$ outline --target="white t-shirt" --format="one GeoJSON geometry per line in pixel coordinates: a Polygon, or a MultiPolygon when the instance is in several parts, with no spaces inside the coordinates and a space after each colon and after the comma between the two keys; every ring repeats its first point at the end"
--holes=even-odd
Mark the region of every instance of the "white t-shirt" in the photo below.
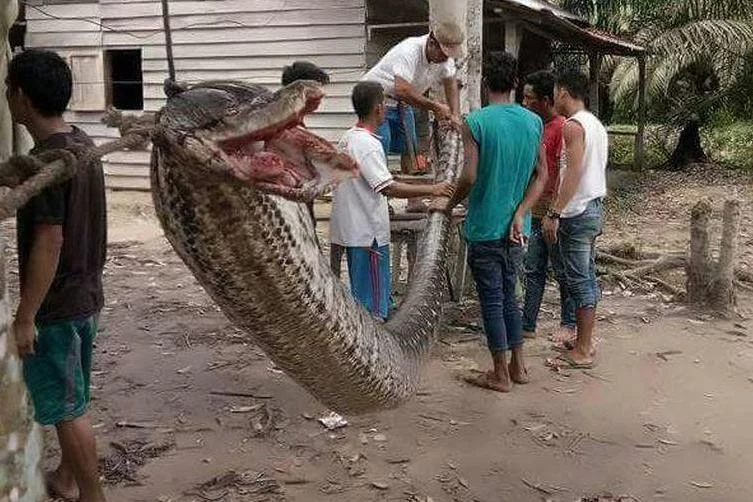
{"type": "MultiPolygon", "coordinates": [[[[384,88],[386,96],[395,98],[395,77],[399,76],[414,86],[419,93],[423,94],[431,87],[444,79],[453,77],[456,73],[455,61],[451,58],[440,64],[430,63],[427,58],[425,49],[429,35],[407,38],[395,46],[371,69],[361,79],[379,82],[384,88]]],[[[388,104],[395,104],[394,100],[388,100],[388,104]]]]}
{"type": "MultiPolygon", "coordinates": [[[[566,121],[576,121],[584,128],[584,168],[581,179],[576,192],[560,215],[565,218],[570,218],[582,214],[586,209],[590,201],[607,196],[606,168],[608,159],[608,134],[606,129],[600,121],[591,112],[584,110],[575,114],[566,121]]],[[[566,146],[563,140],[562,153],[560,160],[561,167],[560,172],[560,187],[565,177],[567,166],[566,146]]]]}
{"type": "Polygon", "coordinates": [[[393,182],[393,178],[388,168],[386,156],[382,145],[378,137],[367,130],[359,127],[353,127],[344,134],[337,147],[356,161],[360,171],[360,177],[347,179],[339,184],[334,193],[330,224],[330,243],[348,247],[370,247],[376,238],[379,247],[390,243],[390,224],[387,198],[379,192],[393,182]]]}

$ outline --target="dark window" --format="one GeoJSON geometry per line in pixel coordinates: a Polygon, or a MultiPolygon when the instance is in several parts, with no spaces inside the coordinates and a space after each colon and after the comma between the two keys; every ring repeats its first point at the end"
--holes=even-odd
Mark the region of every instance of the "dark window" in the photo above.
{"type": "Polygon", "coordinates": [[[122,50],[107,50],[105,54],[108,77],[108,105],[120,110],[143,110],[143,83],[141,49],[124,49],[122,50]]]}

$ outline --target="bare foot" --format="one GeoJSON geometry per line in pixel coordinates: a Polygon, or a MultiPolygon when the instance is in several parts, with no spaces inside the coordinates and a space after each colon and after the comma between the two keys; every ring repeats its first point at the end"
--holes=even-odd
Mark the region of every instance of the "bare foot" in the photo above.
{"type": "Polygon", "coordinates": [[[79,497],[79,490],[74,480],[72,483],[64,483],[56,471],[45,473],[45,483],[48,494],[53,500],[58,499],[67,502],[77,501],[79,497]]]}
{"type": "Polygon", "coordinates": [[[493,371],[487,371],[489,372],[469,375],[465,376],[464,380],[468,383],[478,387],[503,393],[509,393],[512,388],[512,383],[507,379],[499,379],[493,371]]]}
{"type": "Polygon", "coordinates": [[[520,363],[514,359],[513,359],[508,366],[511,380],[517,384],[528,384],[530,381],[527,370],[524,363],[520,363]]]}
{"type": "Polygon", "coordinates": [[[536,335],[536,333],[534,330],[533,332],[524,330],[523,333],[523,338],[526,339],[535,339],[536,335]]]}
{"type": "Polygon", "coordinates": [[[552,336],[552,342],[559,343],[574,342],[576,338],[576,329],[567,327],[561,325],[556,332],[552,336]]]}

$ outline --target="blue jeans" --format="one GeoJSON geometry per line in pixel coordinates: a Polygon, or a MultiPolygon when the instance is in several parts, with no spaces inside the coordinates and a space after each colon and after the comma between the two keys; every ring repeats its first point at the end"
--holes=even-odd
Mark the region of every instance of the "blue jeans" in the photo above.
{"type": "Polygon", "coordinates": [[[351,292],[356,299],[373,315],[382,319],[388,319],[391,295],[390,250],[389,245],[379,247],[375,240],[370,248],[366,247],[345,247],[350,280],[351,292]]]}
{"type": "Polygon", "coordinates": [[[497,241],[470,242],[468,260],[477,290],[489,349],[493,353],[509,350],[523,344],[521,314],[516,295],[517,274],[521,265],[523,250],[521,246],[514,244],[505,238],[497,241]]]}
{"type": "Polygon", "coordinates": [[[580,215],[570,218],[561,218],[558,235],[558,244],[568,291],[576,310],[587,308],[595,308],[600,298],[600,291],[596,277],[595,257],[596,253],[595,243],[598,236],[602,234],[604,215],[603,203],[601,199],[594,199],[588,205],[585,211],[580,215]]]}
{"type": "Polygon", "coordinates": [[[548,273],[549,263],[551,261],[553,272],[559,286],[560,298],[560,325],[569,328],[574,328],[576,324],[575,309],[567,290],[567,285],[558,246],[547,243],[543,237],[542,220],[538,218],[532,218],[532,228],[524,263],[526,276],[525,301],[523,312],[523,330],[532,333],[536,331],[537,321],[544,293],[548,273]]]}
{"type": "MultiPolygon", "coordinates": [[[[378,129],[376,133],[381,139],[384,150],[387,155],[394,154],[402,154],[407,152],[406,139],[405,131],[399,109],[391,106],[386,108],[386,113],[385,120],[378,129]]],[[[405,116],[405,120],[411,140],[415,150],[417,146],[417,137],[414,111],[412,107],[403,104],[403,112],[405,116]]]]}

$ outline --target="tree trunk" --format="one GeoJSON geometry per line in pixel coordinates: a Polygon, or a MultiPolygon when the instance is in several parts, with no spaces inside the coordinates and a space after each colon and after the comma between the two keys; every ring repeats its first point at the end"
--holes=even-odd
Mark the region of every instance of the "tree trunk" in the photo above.
{"type": "Polygon", "coordinates": [[[697,163],[704,163],[708,161],[708,157],[705,153],[701,144],[700,129],[700,124],[698,120],[691,120],[685,126],[680,134],[676,148],[664,166],[666,170],[682,170],[690,164],[697,163]]]}
{"type": "Polygon", "coordinates": [[[691,255],[687,270],[687,296],[689,303],[701,307],[706,305],[708,289],[711,273],[708,227],[712,211],[711,200],[703,199],[694,206],[691,212],[691,255]]]}
{"type": "Polygon", "coordinates": [[[719,260],[714,264],[710,257],[708,227],[712,209],[709,199],[704,199],[697,203],[691,213],[691,254],[687,269],[687,295],[689,303],[700,308],[710,308],[721,314],[730,314],[736,305],[735,284],[735,269],[741,213],[740,203],[737,199],[725,201],[719,260]]]}
{"type": "Polygon", "coordinates": [[[720,256],[711,285],[710,298],[711,305],[715,310],[728,313],[732,311],[736,304],[735,288],[734,284],[735,276],[734,270],[738,245],[738,238],[741,216],[740,202],[736,200],[729,200],[725,202],[723,221],[723,227],[720,256]]]}

